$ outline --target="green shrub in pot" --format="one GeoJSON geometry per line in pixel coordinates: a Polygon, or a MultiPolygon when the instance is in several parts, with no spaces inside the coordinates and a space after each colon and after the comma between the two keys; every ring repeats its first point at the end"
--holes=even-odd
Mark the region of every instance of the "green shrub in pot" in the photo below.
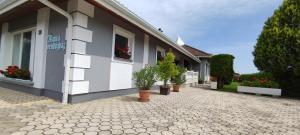
{"type": "Polygon", "coordinates": [[[186,78],[185,78],[184,74],[187,70],[185,68],[178,66],[177,65],[178,74],[173,77],[172,76],[173,87],[173,91],[175,92],[179,92],[179,90],[180,86],[186,82],[186,78]]]}
{"type": "Polygon", "coordinates": [[[160,88],[160,93],[163,95],[168,95],[170,92],[170,87],[167,83],[170,79],[178,74],[178,71],[176,67],[175,60],[175,56],[172,52],[168,52],[163,60],[158,63],[157,72],[160,80],[163,81],[163,85],[160,88]]]}
{"type": "Polygon", "coordinates": [[[156,81],[156,67],[153,67],[149,66],[139,71],[134,73],[134,77],[136,80],[135,84],[136,86],[139,90],[139,94],[140,96],[139,101],[143,102],[147,102],[151,99],[149,99],[150,95],[150,90],[152,86],[153,86],[156,81]]]}

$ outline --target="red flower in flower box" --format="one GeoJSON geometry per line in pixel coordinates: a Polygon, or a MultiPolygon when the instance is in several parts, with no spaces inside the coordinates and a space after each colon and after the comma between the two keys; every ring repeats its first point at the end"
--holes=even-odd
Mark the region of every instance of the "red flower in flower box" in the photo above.
{"type": "Polygon", "coordinates": [[[130,59],[131,55],[131,53],[129,51],[129,47],[127,43],[125,47],[120,47],[120,45],[116,43],[115,47],[115,51],[116,57],[118,57],[126,59],[130,59]]]}
{"type": "Polygon", "coordinates": [[[11,65],[13,66],[7,66],[9,67],[5,70],[7,71],[0,70],[1,75],[2,74],[6,77],[10,78],[14,78],[26,80],[30,80],[30,71],[25,69],[21,69],[17,66],[15,65],[11,65]]]}

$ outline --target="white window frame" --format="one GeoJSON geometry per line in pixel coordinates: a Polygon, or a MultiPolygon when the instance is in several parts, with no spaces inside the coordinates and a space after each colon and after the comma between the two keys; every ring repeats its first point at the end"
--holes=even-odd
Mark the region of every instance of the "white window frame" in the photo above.
{"type": "MultiPolygon", "coordinates": [[[[12,48],[10,54],[11,58],[13,54],[13,50],[12,52],[14,46],[13,45],[14,40],[14,36],[18,34],[21,34],[20,47],[19,57],[19,61],[17,66],[20,67],[21,65],[21,60],[22,62],[21,56],[22,58],[23,42],[23,33],[29,32],[33,32],[31,34],[32,36],[31,41],[30,58],[29,66],[29,70],[31,74],[31,77],[33,77],[34,63],[35,46],[36,34],[36,29],[37,28],[34,27],[30,28],[22,30],[16,31],[11,33],[11,44],[12,48]]],[[[12,60],[10,63],[12,64],[12,60]]]]}
{"type": "Polygon", "coordinates": [[[115,62],[119,62],[129,64],[133,64],[134,62],[134,55],[135,39],[135,34],[119,26],[115,25],[113,25],[113,32],[112,49],[112,61],[115,62]],[[128,38],[128,42],[131,43],[131,57],[128,61],[124,59],[124,60],[119,59],[115,57],[115,40],[116,34],[120,35],[124,37],[128,38]]]}
{"type": "Polygon", "coordinates": [[[166,55],[166,50],[160,46],[157,46],[156,49],[156,57],[155,55],[156,59],[156,63],[158,63],[157,58],[158,53],[157,52],[159,51],[163,53],[163,57],[167,56],[166,55]]]}

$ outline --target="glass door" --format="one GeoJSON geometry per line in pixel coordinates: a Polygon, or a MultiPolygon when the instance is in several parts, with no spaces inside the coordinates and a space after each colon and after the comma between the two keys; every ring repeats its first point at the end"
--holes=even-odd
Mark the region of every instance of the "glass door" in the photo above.
{"type": "Polygon", "coordinates": [[[32,70],[33,63],[32,65],[34,55],[32,54],[34,54],[33,49],[34,51],[34,40],[35,32],[33,31],[27,31],[23,32],[20,32],[13,34],[13,42],[12,59],[12,64],[15,65],[19,66],[22,69],[33,71],[32,70]]]}

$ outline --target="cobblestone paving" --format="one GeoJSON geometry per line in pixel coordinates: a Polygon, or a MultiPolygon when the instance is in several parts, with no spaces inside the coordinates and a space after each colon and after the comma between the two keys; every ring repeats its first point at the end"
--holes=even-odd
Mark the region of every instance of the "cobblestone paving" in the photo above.
{"type": "Polygon", "coordinates": [[[28,94],[11,90],[3,88],[0,87],[0,135],[7,135],[12,133],[25,126],[26,126],[26,122],[21,122],[22,119],[32,115],[36,112],[43,112],[47,111],[51,108],[57,108],[61,105],[56,102],[52,101],[54,100],[49,100],[48,98],[35,96],[28,94]]]}
{"type": "MultiPolygon", "coordinates": [[[[28,106],[32,110],[36,110],[31,114],[26,114],[17,116],[13,115],[9,118],[20,123],[18,131],[14,132],[13,135],[34,134],[68,134],[81,135],[85,134],[89,135],[122,134],[158,135],[187,134],[195,135],[200,134],[221,134],[225,135],[230,134],[277,134],[300,135],[300,101],[285,99],[232,93],[204,90],[197,88],[186,88],[178,93],[173,93],[169,96],[164,96],[154,93],[151,98],[151,102],[147,103],[143,103],[137,102],[137,95],[135,94],[126,96],[97,100],[89,102],[52,108],[48,106],[44,107],[42,105],[28,106]]],[[[45,102],[41,104],[49,104],[45,102]]]]}

